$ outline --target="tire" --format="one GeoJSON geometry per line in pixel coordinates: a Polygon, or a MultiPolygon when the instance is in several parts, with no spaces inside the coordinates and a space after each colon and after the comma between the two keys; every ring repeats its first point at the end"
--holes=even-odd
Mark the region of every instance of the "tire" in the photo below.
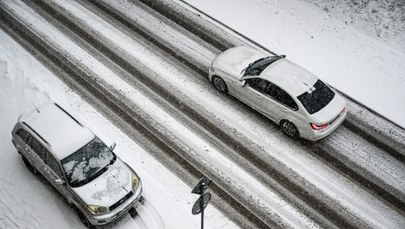
{"type": "Polygon", "coordinates": [[[26,166],[30,172],[34,174],[34,175],[38,175],[39,174],[38,170],[35,169],[27,159],[23,156],[22,157],[23,161],[26,166]]]}
{"type": "Polygon", "coordinates": [[[288,136],[295,139],[299,137],[299,132],[296,126],[292,123],[286,120],[282,120],[280,124],[280,127],[283,133],[288,136]]]}
{"type": "Polygon", "coordinates": [[[128,212],[132,218],[135,218],[138,214],[138,213],[135,208],[136,207],[132,207],[128,212]]]}
{"type": "Polygon", "coordinates": [[[222,93],[226,94],[228,93],[228,89],[226,84],[224,80],[221,78],[217,76],[213,76],[212,78],[212,82],[215,88],[222,93]]]}
{"type": "Polygon", "coordinates": [[[97,228],[96,227],[90,223],[90,222],[83,212],[81,211],[76,207],[74,205],[74,209],[75,209],[80,220],[86,228],[93,229],[97,228]]]}

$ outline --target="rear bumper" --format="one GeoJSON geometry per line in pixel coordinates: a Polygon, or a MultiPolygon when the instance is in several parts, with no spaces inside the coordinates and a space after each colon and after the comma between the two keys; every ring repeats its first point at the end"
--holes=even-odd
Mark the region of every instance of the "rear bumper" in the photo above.
{"type": "Polygon", "coordinates": [[[313,130],[310,126],[309,128],[310,130],[307,136],[300,136],[303,138],[313,141],[317,141],[322,139],[326,137],[335,131],[342,123],[345,119],[347,114],[347,110],[342,114],[341,114],[339,118],[332,123],[329,127],[324,130],[320,131],[313,130]]]}

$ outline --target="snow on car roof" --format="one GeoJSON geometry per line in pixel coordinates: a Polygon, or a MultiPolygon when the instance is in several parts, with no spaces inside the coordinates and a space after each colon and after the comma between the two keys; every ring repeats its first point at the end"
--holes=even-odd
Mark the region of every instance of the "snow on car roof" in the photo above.
{"type": "Polygon", "coordinates": [[[281,59],[268,66],[260,75],[260,77],[269,81],[275,84],[283,89],[293,96],[298,96],[307,91],[310,91],[312,86],[318,79],[315,75],[305,69],[294,63],[286,59],[281,59]]]}
{"type": "Polygon", "coordinates": [[[76,151],[92,140],[96,136],[86,127],[85,127],[72,116],[56,103],[48,103],[32,111],[26,115],[21,117],[19,121],[26,124],[38,134],[49,144],[54,154],[58,159],[62,159],[76,151]]]}

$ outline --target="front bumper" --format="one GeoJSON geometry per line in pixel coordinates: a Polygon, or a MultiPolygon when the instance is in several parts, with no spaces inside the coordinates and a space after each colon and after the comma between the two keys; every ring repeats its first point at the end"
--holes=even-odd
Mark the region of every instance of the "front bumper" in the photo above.
{"type": "Polygon", "coordinates": [[[139,205],[142,198],[142,183],[140,183],[140,185],[136,191],[133,195],[131,195],[133,196],[123,203],[118,207],[112,211],[106,214],[97,216],[91,215],[87,217],[89,221],[90,221],[92,225],[102,225],[107,224],[116,220],[125,214],[133,207],[135,207],[135,208],[139,205]]]}

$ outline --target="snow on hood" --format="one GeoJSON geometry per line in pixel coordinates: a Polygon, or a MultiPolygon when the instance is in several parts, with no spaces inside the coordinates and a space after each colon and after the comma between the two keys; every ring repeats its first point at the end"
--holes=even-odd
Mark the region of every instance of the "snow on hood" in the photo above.
{"type": "Polygon", "coordinates": [[[270,55],[255,49],[245,46],[240,46],[238,47],[230,48],[217,56],[213,62],[213,66],[215,69],[219,69],[232,75],[233,76],[237,76],[241,77],[241,71],[245,68],[251,63],[261,58],[265,57],[270,55]]]}
{"type": "Polygon", "coordinates": [[[85,203],[95,205],[99,205],[107,207],[111,206],[125,196],[128,192],[132,191],[132,170],[124,163],[117,157],[116,162],[105,172],[97,178],[89,183],[80,187],[73,189],[81,198],[85,203]]]}

